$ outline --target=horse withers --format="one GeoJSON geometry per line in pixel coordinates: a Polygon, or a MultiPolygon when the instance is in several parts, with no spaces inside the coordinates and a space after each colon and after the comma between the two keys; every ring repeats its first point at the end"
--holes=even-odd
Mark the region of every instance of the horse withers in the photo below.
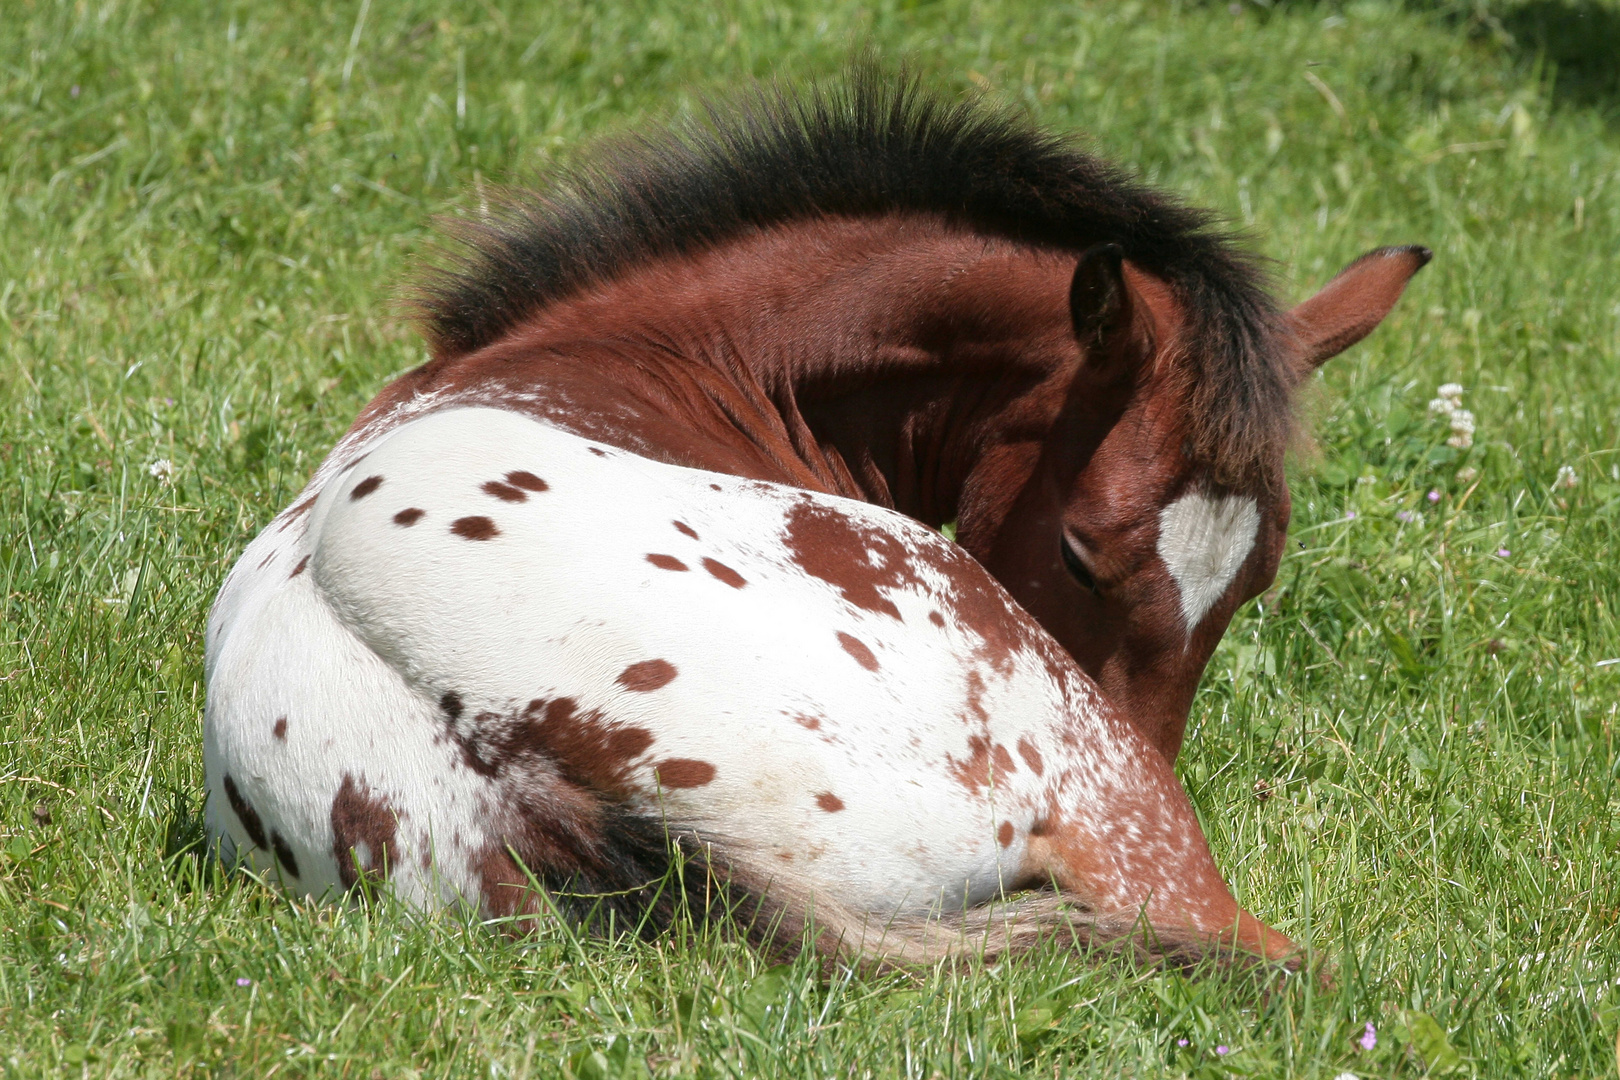
{"type": "Polygon", "coordinates": [[[1052,932],[1184,959],[1230,945],[1271,960],[1293,956],[1293,944],[1240,909],[1218,871],[1172,766],[1195,681],[1234,610],[1274,577],[1289,509],[1281,473],[1295,386],[1315,365],[1372,330],[1428,255],[1416,247],[1373,252],[1291,313],[1272,305],[1252,264],[1205,220],[1006,114],[938,100],[866,75],[841,92],[755,98],[701,127],[613,148],[545,193],[520,195],[463,229],[467,256],[431,282],[419,299],[433,359],[383,389],[320,468],[302,497],[251,543],[210,615],[205,752],[215,844],[305,895],[337,895],[370,876],[423,908],[466,903],[488,916],[534,917],[545,903],[667,919],[671,854],[698,865],[696,898],[718,876],[763,943],[906,961],[1019,947],[1052,932]],[[930,528],[955,519],[959,545],[930,528]]]}

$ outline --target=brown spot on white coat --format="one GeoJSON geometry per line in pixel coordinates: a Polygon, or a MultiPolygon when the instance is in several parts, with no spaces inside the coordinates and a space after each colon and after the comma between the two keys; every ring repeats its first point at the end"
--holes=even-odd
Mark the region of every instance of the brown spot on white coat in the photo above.
{"type": "Polygon", "coordinates": [[[283,514],[281,522],[277,531],[283,531],[290,526],[311,509],[317,500],[318,495],[311,495],[296,504],[283,514]]]}
{"type": "Polygon", "coordinates": [[[793,562],[806,573],[836,587],[846,602],[863,610],[902,619],[899,609],[879,589],[921,585],[905,545],[894,534],[858,523],[839,510],[807,499],[796,503],[788,513],[783,538],[793,562]]]}
{"type": "Polygon", "coordinates": [[[536,493],[544,492],[550,490],[547,482],[533,473],[525,470],[515,470],[506,474],[504,479],[507,484],[517,488],[536,493]]]}
{"type": "Polygon", "coordinates": [[[363,780],[357,780],[352,773],[345,773],[340,788],[331,805],[330,824],[333,837],[332,853],[337,863],[339,878],[345,888],[352,888],[362,876],[385,878],[393,859],[398,816],[386,799],[374,794],[363,780]]]}
{"type": "Polygon", "coordinates": [[[528,495],[517,487],[499,481],[491,480],[480,486],[483,492],[506,502],[519,503],[527,501],[528,495]]]}
{"type": "Polygon", "coordinates": [[[678,672],[675,666],[663,658],[634,663],[623,670],[616,681],[627,689],[638,692],[650,692],[661,688],[674,680],[678,672]]]}
{"type": "Polygon", "coordinates": [[[298,864],[289,844],[279,832],[272,831],[271,836],[272,847],[277,861],[286,875],[295,879],[300,877],[298,864]]]}
{"type": "Polygon", "coordinates": [[[1031,770],[1038,777],[1044,776],[1044,762],[1037,748],[1025,737],[1021,737],[1016,745],[1020,755],[1031,770]]]}
{"type": "Polygon", "coordinates": [[[968,737],[968,756],[962,760],[946,755],[947,770],[955,780],[970,791],[976,793],[985,786],[999,786],[1003,781],[1002,777],[1011,775],[1015,770],[1011,756],[1001,744],[994,744],[986,736],[976,735],[968,737]]]}
{"type": "Polygon", "coordinates": [[[224,778],[223,785],[229,805],[243,827],[251,843],[262,849],[269,849],[262,820],[257,812],[241,793],[233,777],[228,773],[224,778]]]}
{"type": "Polygon", "coordinates": [[[702,563],[705,570],[718,580],[736,589],[741,589],[747,585],[747,580],[738,572],[726,565],[712,558],[703,558],[702,563]]]}
{"type": "Polygon", "coordinates": [[[372,475],[359,482],[351,491],[349,497],[351,501],[356,501],[369,495],[377,490],[384,482],[383,477],[379,475],[372,475]]]}
{"type": "Polygon", "coordinates": [[[466,516],[458,519],[451,524],[451,532],[470,541],[486,541],[500,534],[499,529],[490,518],[483,516],[466,516]]]}
{"type": "Polygon", "coordinates": [[[655,769],[655,775],[660,787],[675,789],[700,787],[712,782],[716,774],[715,766],[708,762],[693,759],[671,758],[659,763],[655,769]]]}
{"type": "Polygon", "coordinates": [[[634,762],[643,756],[655,741],[651,733],[642,727],[612,723],[595,711],[580,712],[576,700],[565,697],[551,700],[537,699],[529,703],[517,724],[511,726],[504,735],[485,739],[493,760],[498,764],[527,753],[537,753],[550,760],[567,780],[583,788],[617,796],[627,792],[634,762]]]}
{"type": "Polygon", "coordinates": [[[845,632],[840,631],[837,635],[839,641],[844,650],[855,659],[857,663],[868,671],[875,672],[879,670],[880,665],[875,655],[870,648],[857,638],[845,632]]]}

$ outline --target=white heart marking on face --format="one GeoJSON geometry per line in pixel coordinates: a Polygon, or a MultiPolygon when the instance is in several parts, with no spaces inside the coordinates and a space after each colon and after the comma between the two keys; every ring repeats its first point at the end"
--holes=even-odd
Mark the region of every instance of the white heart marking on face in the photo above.
{"type": "Polygon", "coordinates": [[[1157,550],[1179,588],[1184,621],[1189,637],[1216,602],[1225,594],[1253,547],[1260,519],[1254,499],[1241,496],[1211,497],[1192,490],[1162,509],[1157,550]]]}

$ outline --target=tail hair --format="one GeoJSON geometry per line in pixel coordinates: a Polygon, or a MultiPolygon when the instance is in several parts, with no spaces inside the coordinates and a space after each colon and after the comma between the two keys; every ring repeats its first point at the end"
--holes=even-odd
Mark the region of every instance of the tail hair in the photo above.
{"type": "MultiPolygon", "coordinates": [[[[1280,966],[1224,940],[1186,928],[1152,925],[1141,909],[1107,912],[1089,911],[1079,898],[1051,889],[1018,894],[971,908],[924,915],[885,915],[857,909],[777,868],[766,873],[745,847],[687,830],[677,831],[650,817],[618,810],[591,871],[524,868],[534,895],[509,922],[520,933],[547,909],[596,934],[630,933],[648,940],[660,937],[681,919],[715,927],[745,941],[775,963],[788,961],[810,948],[827,968],[847,967],[870,971],[925,968],[941,963],[994,962],[1050,944],[1060,944],[1098,960],[1121,960],[1138,966],[1181,970],[1245,970],[1280,966]]],[[[1297,961],[1280,965],[1294,971],[1297,961]]]]}

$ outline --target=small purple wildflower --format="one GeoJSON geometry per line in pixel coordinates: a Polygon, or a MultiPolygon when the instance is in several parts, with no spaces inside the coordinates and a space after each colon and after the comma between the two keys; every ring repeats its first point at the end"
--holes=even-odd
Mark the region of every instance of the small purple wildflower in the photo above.
{"type": "Polygon", "coordinates": [[[1506,558],[1511,555],[1511,551],[1504,547],[1497,549],[1495,555],[1500,558],[1506,558]]]}
{"type": "Polygon", "coordinates": [[[1375,1026],[1372,1022],[1367,1022],[1365,1026],[1364,1032],[1357,1041],[1363,1050],[1369,1051],[1375,1048],[1377,1044],[1377,1034],[1375,1026]]]}
{"type": "Polygon", "coordinates": [[[1432,503],[1438,503],[1441,498],[1441,493],[1437,490],[1432,489],[1428,492],[1427,497],[1428,501],[1432,503]]]}
{"type": "Polygon", "coordinates": [[[1419,519],[1419,514],[1409,510],[1399,510],[1395,515],[1396,519],[1404,523],[1410,523],[1419,519]]]}
{"type": "Polygon", "coordinates": [[[252,985],[252,979],[245,977],[240,977],[236,979],[236,986],[245,988],[252,985]]]}
{"type": "Polygon", "coordinates": [[[1347,510],[1345,513],[1345,520],[1353,520],[1356,516],[1356,510],[1347,510]]]}
{"type": "Polygon", "coordinates": [[[166,406],[173,406],[175,400],[171,397],[166,397],[164,400],[166,406]]]}
{"type": "Polygon", "coordinates": [[[1189,1040],[1186,1038],[1181,1038],[1177,1040],[1176,1046],[1181,1047],[1185,1047],[1189,1045],[1189,1040]]]}
{"type": "Polygon", "coordinates": [[[81,89],[79,85],[75,84],[70,87],[70,97],[75,99],[80,96],[81,89]]]}
{"type": "Polygon", "coordinates": [[[1220,1056],[1225,1056],[1230,1052],[1230,1048],[1223,1044],[1221,1045],[1217,1045],[1215,1049],[1216,1054],[1220,1056]]]}

